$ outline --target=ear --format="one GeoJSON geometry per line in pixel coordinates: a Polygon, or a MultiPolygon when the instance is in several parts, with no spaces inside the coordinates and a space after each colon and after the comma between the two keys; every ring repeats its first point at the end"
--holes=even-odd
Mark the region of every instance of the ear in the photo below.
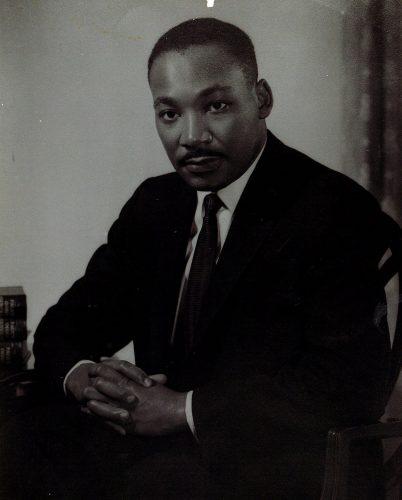
{"type": "Polygon", "coordinates": [[[271,89],[268,83],[265,79],[260,79],[256,85],[256,93],[258,101],[259,113],[259,117],[262,119],[266,118],[270,115],[273,105],[273,97],[271,89]]]}

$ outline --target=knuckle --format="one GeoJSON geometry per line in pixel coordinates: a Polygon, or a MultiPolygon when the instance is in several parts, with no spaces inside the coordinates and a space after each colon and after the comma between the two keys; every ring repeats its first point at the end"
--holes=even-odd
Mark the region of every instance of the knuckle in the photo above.
{"type": "Polygon", "coordinates": [[[105,367],[101,364],[97,364],[95,369],[94,372],[97,375],[101,374],[105,371],[105,367]]]}
{"type": "Polygon", "coordinates": [[[102,385],[103,381],[103,379],[99,377],[97,378],[96,378],[94,383],[95,387],[100,387],[102,385]]]}
{"type": "Polygon", "coordinates": [[[86,397],[90,397],[91,393],[91,388],[89,387],[85,387],[83,391],[83,395],[86,397]]]}
{"type": "Polygon", "coordinates": [[[121,399],[124,398],[125,398],[125,390],[120,388],[121,387],[117,386],[114,389],[114,391],[117,397],[121,399]]]}
{"type": "Polygon", "coordinates": [[[87,402],[87,407],[91,410],[96,411],[98,408],[97,402],[95,400],[91,400],[87,402]]]}
{"type": "Polygon", "coordinates": [[[125,400],[130,404],[137,404],[138,402],[138,398],[134,395],[130,393],[126,393],[125,396],[125,400]]]}

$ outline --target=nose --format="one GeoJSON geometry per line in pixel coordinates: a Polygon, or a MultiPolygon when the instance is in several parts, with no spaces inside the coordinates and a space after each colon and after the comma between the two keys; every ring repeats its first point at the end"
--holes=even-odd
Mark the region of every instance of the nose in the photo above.
{"type": "Polygon", "coordinates": [[[212,140],[212,135],[208,129],[208,128],[203,117],[196,113],[192,113],[185,116],[183,116],[182,127],[180,138],[180,145],[187,148],[194,148],[198,147],[203,144],[209,144],[212,140]]]}

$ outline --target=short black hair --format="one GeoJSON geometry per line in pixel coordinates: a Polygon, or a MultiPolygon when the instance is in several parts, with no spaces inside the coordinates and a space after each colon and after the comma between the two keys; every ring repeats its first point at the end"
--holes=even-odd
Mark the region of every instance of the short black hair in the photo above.
{"type": "Polygon", "coordinates": [[[232,55],[243,71],[248,82],[252,85],[257,81],[258,75],[258,70],[255,52],[253,44],[249,36],[243,31],[235,25],[213,18],[197,18],[188,20],[177,25],[172,28],[160,37],[153,48],[148,61],[148,81],[153,63],[160,55],[171,51],[182,52],[192,46],[216,44],[227,50],[231,56],[232,55]]]}

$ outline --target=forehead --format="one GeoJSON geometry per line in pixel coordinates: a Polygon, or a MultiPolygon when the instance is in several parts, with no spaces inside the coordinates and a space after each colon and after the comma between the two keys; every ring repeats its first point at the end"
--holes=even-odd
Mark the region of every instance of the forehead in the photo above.
{"type": "Polygon", "coordinates": [[[218,86],[230,86],[238,89],[247,87],[245,75],[238,62],[225,48],[215,45],[203,45],[201,46],[192,46],[180,52],[172,51],[161,54],[154,62],[150,72],[150,85],[154,98],[160,95],[173,94],[198,93],[209,87],[218,86]]]}

